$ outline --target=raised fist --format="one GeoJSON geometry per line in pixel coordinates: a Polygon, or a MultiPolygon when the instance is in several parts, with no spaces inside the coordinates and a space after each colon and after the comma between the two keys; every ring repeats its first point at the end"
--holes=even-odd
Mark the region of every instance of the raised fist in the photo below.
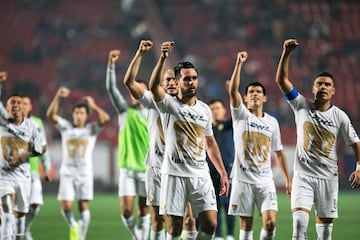
{"type": "Polygon", "coordinates": [[[175,42],[173,41],[165,41],[167,42],[163,42],[161,45],[161,52],[163,57],[168,57],[168,56],[172,49],[175,44],[175,42]]]}
{"type": "Polygon", "coordinates": [[[142,40],[140,43],[139,47],[139,51],[142,53],[144,53],[148,51],[152,48],[153,44],[153,42],[149,40],[142,40]]]}
{"type": "Polygon", "coordinates": [[[60,87],[57,92],[57,95],[60,97],[65,98],[69,96],[70,92],[70,90],[68,88],[64,87],[60,87]]]}
{"type": "Polygon", "coordinates": [[[295,39],[288,39],[284,41],[283,47],[283,51],[290,53],[291,52],[296,48],[299,46],[299,42],[295,39]]]}
{"type": "Polygon", "coordinates": [[[248,53],[245,51],[240,51],[242,52],[238,52],[237,56],[237,60],[241,63],[245,62],[248,56],[248,53]]]}
{"type": "Polygon", "coordinates": [[[121,51],[119,50],[111,50],[109,53],[109,64],[114,64],[116,62],[120,55],[121,51]]]}
{"type": "Polygon", "coordinates": [[[5,71],[0,71],[0,84],[3,84],[7,79],[8,73],[5,71]]]}

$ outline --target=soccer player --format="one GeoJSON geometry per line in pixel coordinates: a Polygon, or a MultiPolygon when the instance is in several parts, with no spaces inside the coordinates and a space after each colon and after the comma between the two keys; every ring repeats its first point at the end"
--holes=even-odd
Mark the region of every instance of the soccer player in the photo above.
{"type": "Polygon", "coordinates": [[[292,239],[307,239],[307,230],[309,219],[309,213],[314,204],[316,215],[316,230],[318,239],[325,240],[331,239],[333,224],[333,219],[338,217],[338,211],[337,207],[338,197],[338,173],[336,144],[339,134],[343,136],[345,143],[353,148],[355,155],[357,166],[355,170],[350,176],[351,185],[354,189],[360,186],[360,140],[349,118],[346,113],[331,103],[331,100],[335,93],[335,81],[331,73],[323,72],[314,77],[312,89],[313,99],[307,99],[299,93],[290,81],[288,76],[289,72],[289,62],[292,51],[299,46],[299,42],[295,39],[288,39],[284,41],[282,53],[278,66],[276,76],[276,82],[295,114],[297,133],[297,141],[295,155],[294,174],[293,179],[291,197],[291,204],[293,223],[293,228],[292,239]]]}
{"type": "Polygon", "coordinates": [[[291,190],[291,184],[286,159],[281,140],[279,125],[278,121],[273,117],[263,111],[264,104],[267,100],[266,91],[263,85],[258,82],[253,82],[246,86],[244,99],[246,106],[243,102],[239,90],[241,69],[248,56],[247,52],[243,51],[238,53],[229,88],[230,104],[233,123],[235,155],[234,167],[234,174],[232,184],[232,191],[230,197],[230,203],[229,214],[240,216],[240,229],[239,240],[253,239],[253,216],[255,204],[262,216],[262,227],[259,240],[274,239],[275,235],[275,230],[277,206],[277,196],[271,168],[271,153],[274,152],[274,156],[284,176],[287,193],[289,194],[291,190]]]}
{"type": "MultiPolygon", "coordinates": [[[[131,94],[131,105],[130,107],[116,86],[115,64],[120,54],[120,50],[114,50],[109,52],[106,81],[106,86],[109,97],[118,114],[119,133],[118,140],[118,155],[119,177],[118,191],[121,213],[121,218],[124,224],[132,235],[134,239],[141,240],[148,238],[150,227],[150,219],[149,208],[146,204],[145,175],[146,167],[145,161],[149,145],[149,140],[147,124],[148,109],[144,108],[131,94]],[[138,196],[138,204],[139,228],[137,228],[135,218],[133,214],[134,208],[135,197],[138,196]]],[[[140,58],[135,57],[131,63],[126,74],[126,78],[131,76],[135,70],[134,65],[140,58]]],[[[138,83],[147,88],[146,83],[138,83]]],[[[145,48],[151,47],[146,44],[145,48]]]]}
{"type": "MultiPolygon", "coordinates": [[[[231,176],[231,173],[234,160],[234,146],[233,135],[232,118],[226,118],[227,111],[224,102],[220,99],[214,99],[208,103],[211,110],[213,120],[212,127],[216,141],[219,143],[219,147],[222,157],[228,176],[231,176]]],[[[219,196],[219,192],[220,176],[216,170],[214,166],[208,158],[207,159],[210,170],[210,174],[212,179],[216,195],[218,209],[217,218],[217,226],[215,234],[215,240],[219,240],[223,239],[222,236],[222,210],[226,211],[225,212],[225,221],[227,233],[226,240],[234,240],[233,234],[234,236],[235,217],[231,215],[227,214],[229,207],[229,196],[219,196]]],[[[230,183],[229,194],[231,191],[231,185],[230,183]]]]}
{"type": "Polygon", "coordinates": [[[61,99],[69,97],[70,91],[67,87],[60,87],[54,97],[47,111],[47,117],[54,123],[61,134],[62,144],[62,162],[60,170],[60,180],[58,196],[58,200],[61,201],[61,212],[63,217],[70,227],[70,240],[85,240],[90,221],[90,217],[89,201],[93,199],[93,172],[92,155],[95,145],[97,136],[101,129],[110,119],[109,115],[100,107],[96,104],[93,98],[89,96],[85,96],[82,101],[74,105],[72,109],[72,123],[58,115],[58,111],[61,99]],[[79,222],[76,221],[72,210],[74,199],[78,199],[79,213],[79,222]],[[87,123],[87,120],[90,115],[90,110],[96,111],[99,120],[96,122],[87,123]]]}
{"type": "MultiPolygon", "coordinates": [[[[222,162],[221,155],[213,134],[211,126],[211,112],[208,106],[196,97],[198,82],[198,70],[189,62],[181,62],[174,69],[176,79],[179,83],[180,88],[177,96],[173,97],[166,93],[164,89],[160,86],[161,79],[161,75],[152,75],[150,82],[150,87],[159,110],[163,113],[165,113],[163,122],[168,122],[165,134],[166,143],[162,171],[160,199],[160,214],[164,214],[168,215],[168,228],[167,239],[179,239],[182,230],[183,218],[184,213],[187,202],[190,202],[195,217],[199,215],[200,223],[200,232],[196,239],[212,239],[217,224],[216,217],[217,208],[216,203],[215,193],[210,176],[205,151],[209,154],[210,158],[219,172],[221,177],[221,188],[220,195],[227,194],[229,185],[226,171],[222,162]]],[[[166,42],[161,45],[162,53],[156,65],[161,70],[157,72],[163,72],[165,62],[175,42],[166,42]]]]}
{"type": "MultiPolygon", "coordinates": [[[[29,158],[33,156],[38,156],[46,149],[46,145],[44,145],[41,136],[37,127],[30,119],[24,118],[22,106],[21,96],[15,93],[8,97],[6,105],[7,112],[3,111],[4,107],[0,102],[0,141],[1,145],[0,152],[0,192],[2,212],[1,217],[1,239],[5,240],[16,239],[20,239],[23,237],[25,228],[25,216],[29,208],[29,199],[31,182],[30,181],[30,173],[29,158]]],[[[7,74],[0,74],[0,86],[4,83],[7,78],[7,74]]]]}
{"type": "MultiPolygon", "coordinates": [[[[50,156],[48,150],[41,155],[42,156],[36,157],[31,157],[29,160],[30,164],[31,176],[31,185],[30,204],[29,211],[26,215],[25,228],[25,240],[32,240],[31,231],[30,232],[31,225],[34,219],[38,214],[40,210],[41,205],[43,204],[43,200],[42,187],[39,170],[40,161],[44,169],[45,177],[46,182],[51,180],[51,176],[50,172],[51,168],[50,156]]],[[[38,127],[43,140],[46,145],[46,135],[42,120],[38,117],[31,115],[32,106],[31,99],[28,95],[23,94],[21,95],[24,117],[31,119],[38,127]]]]}

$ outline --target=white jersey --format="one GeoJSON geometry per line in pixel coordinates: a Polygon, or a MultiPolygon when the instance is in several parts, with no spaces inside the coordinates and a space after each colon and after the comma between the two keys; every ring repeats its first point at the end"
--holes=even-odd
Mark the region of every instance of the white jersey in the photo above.
{"type": "Polygon", "coordinates": [[[25,153],[34,151],[38,153],[42,153],[42,138],[39,132],[38,128],[33,121],[25,117],[23,121],[19,126],[9,123],[1,124],[0,129],[0,140],[1,144],[0,153],[0,166],[1,168],[0,173],[1,179],[16,180],[30,180],[30,166],[28,162],[21,164],[16,167],[10,167],[8,163],[13,156],[19,156],[25,153]]]}
{"type": "Polygon", "coordinates": [[[162,163],[165,149],[165,145],[164,132],[162,126],[159,112],[154,101],[153,100],[151,91],[148,90],[144,93],[143,97],[138,100],[144,107],[148,109],[147,123],[149,135],[149,149],[146,160],[146,165],[149,167],[156,167],[160,168],[162,163]]]}
{"type": "Polygon", "coordinates": [[[57,127],[61,134],[62,144],[62,162],[60,170],[60,174],[79,175],[92,175],[93,171],[92,154],[94,149],[97,136],[101,128],[98,123],[91,123],[87,124],[84,128],[77,128],[72,125],[69,121],[60,117],[58,120],[56,127],[57,127]]]}
{"type": "Polygon", "coordinates": [[[297,130],[297,142],[295,154],[295,161],[294,170],[314,177],[326,179],[338,179],[338,173],[336,145],[339,132],[343,137],[346,144],[350,145],[360,141],[358,136],[349,119],[345,112],[344,112],[335,106],[331,106],[327,111],[323,112],[314,109],[312,102],[308,100],[303,96],[299,94],[297,97],[289,102],[295,114],[295,118],[297,130]]]}
{"type": "Polygon", "coordinates": [[[263,114],[263,117],[259,118],[254,115],[246,108],[244,104],[240,104],[238,108],[231,107],[231,113],[233,121],[235,156],[235,161],[233,166],[234,176],[233,178],[241,181],[253,184],[257,183],[261,184],[272,179],[271,160],[271,153],[274,151],[279,151],[283,149],[278,121],[273,117],[266,113],[263,114]]]}
{"type": "Polygon", "coordinates": [[[212,118],[210,108],[203,102],[199,100],[192,106],[184,104],[176,98],[166,94],[164,100],[157,103],[158,109],[168,117],[168,121],[165,125],[165,140],[166,138],[165,152],[162,169],[162,173],[176,176],[189,177],[200,177],[205,174],[209,174],[209,169],[206,161],[205,144],[205,137],[214,135],[211,126],[212,118]]]}

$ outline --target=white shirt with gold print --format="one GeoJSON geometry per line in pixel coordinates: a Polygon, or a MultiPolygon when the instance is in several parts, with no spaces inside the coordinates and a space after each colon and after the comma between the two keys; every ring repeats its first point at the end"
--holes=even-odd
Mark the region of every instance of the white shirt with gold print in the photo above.
{"type": "Polygon", "coordinates": [[[246,108],[244,104],[240,104],[238,108],[231,107],[231,113],[233,121],[235,156],[235,161],[233,166],[234,178],[244,182],[255,184],[258,183],[263,183],[273,178],[271,167],[271,153],[274,151],[278,151],[283,149],[278,122],[275,118],[266,113],[263,114],[263,117],[259,118],[254,115],[246,108]]]}
{"type": "Polygon", "coordinates": [[[60,170],[60,174],[75,174],[92,175],[93,171],[92,154],[94,149],[97,136],[101,128],[97,122],[87,124],[84,128],[77,128],[73,126],[70,122],[63,118],[59,118],[56,126],[61,133],[62,145],[62,161],[60,170]]]}
{"type": "Polygon", "coordinates": [[[312,101],[308,100],[303,96],[299,94],[297,97],[289,102],[295,114],[295,118],[297,130],[297,144],[295,154],[295,161],[294,170],[310,176],[326,179],[338,179],[338,173],[336,145],[338,139],[338,135],[341,134],[344,139],[346,144],[349,145],[360,141],[358,136],[349,119],[345,112],[335,106],[331,106],[327,111],[321,112],[314,109],[312,101]]]}
{"type": "Polygon", "coordinates": [[[200,177],[209,174],[209,168],[206,161],[205,144],[205,137],[213,135],[211,124],[212,120],[210,108],[203,102],[198,99],[193,106],[189,106],[181,102],[175,97],[166,94],[164,100],[157,103],[158,109],[168,117],[165,130],[165,139],[166,139],[164,160],[162,168],[162,173],[178,176],[187,177],[200,177]]]}

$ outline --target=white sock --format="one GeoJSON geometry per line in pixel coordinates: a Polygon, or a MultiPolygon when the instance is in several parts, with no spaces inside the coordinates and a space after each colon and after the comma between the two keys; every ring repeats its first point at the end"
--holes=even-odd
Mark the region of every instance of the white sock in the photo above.
{"type": "Polygon", "coordinates": [[[173,236],[168,233],[167,232],[166,239],[167,240],[180,240],[180,236],[176,236],[176,237],[173,236]]]}
{"type": "Polygon", "coordinates": [[[79,221],[80,225],[80,233],[81,235],[80,238],[85,240],[86,236],[90,222],[91,218],[90,210],[88,209],[87,209],[80,213],[80,217],[79,221]]]}
{"type": "Polygon", "coordinates": [[[66,222],[71,226],[69,227],[77,227],[77,223],[75,219],[72,211],[66,212],[62,209],[61,210],[61,214],[64,218],[66,222]]]}
{"type": "Polygon", "coordinates": [[[215,233],[211,235],[207,234],[203,232],[199,232],[196,239],[199,240],[209,240],[213,239],[213,238],[215,234],[215,233]]]}
{"type": "Polygon", "coordinates": [[[143,240],[148,240],[149,233],[150,231],[151,216],[152,215],[148,214],[147,215],[139,217],[139,228],[141,232],[140,239],[143,240]]]}
{"type": "Polygon", "coordinates": [[[15,219],[13,213],[4,213],[3,211],[1,218],[1,239],[4,240],[12,240],[14,235],[15,219]]]}
{"type": "Polygon", "coordinates": [[[30,230],[31,225],[35,216],[37,216],[40,210],[41,206],[31,207],[30,205],[29,211],[26,215],[25,226],[25,232],[29,232],[30,230]]]}
{"type": "Polygon", "coordinates": [[[272,230],[274,231],[269,231],[262,228],[260,234],[260,240],[273,240],[275,237],[276,229],[272,230]]]}
{"type": "Polygon", "coordinates": [[[195,231],[182,230],[182,239],[185,240],[192,240],[196,239],[197,235],[199,234],[197,233],[199,232],[195,231]]]}
{"type": "Polygon", "coordinates": [[[150,240],[165,240],[165,231],[164,229],[160,231],[156,231],[152,230],[151,229],[150,240]]]}
{"type": "Polygon", "coordinates": [[[307,212],[303,211],[296,211],[292,213],[293,223],[293,228],[292,239],[294,240],[301,239],[307,239],[307,229],[309,221],[309,215],[307,212]]]}
{"type": "Polygon", "coordinates": [[[136,229],[135,220],[134,216],[132,214],[129,218],[125,218],[122,214],[121,217],[121,218],[126,228],[129,230],[133,237],[137,237],[137,233],[136,229]]]}
{"type": "Polygon", "coordinates": [[[253,231],[251,230],[252,231],[248,231],[242,230],[240,228],[239,236],[239,240],[253,240],[253,231]]]}
{"type": "Polygon", "coordinates": [[[333,223],[320,223],[322,224],[317,223],[316,226],[316,230],[318,238],[318,240],[331,240],[332,231],[333,227],[333,223]]]}
{"type": "Polygon", "coordinates": [[[20,237],[24,236],[25,230],[25,219],[26,219],[25,215],[21,217],[15,219],[16,224],[15,227],[15,233],[16,239],[20,238],[20,237]]]}

